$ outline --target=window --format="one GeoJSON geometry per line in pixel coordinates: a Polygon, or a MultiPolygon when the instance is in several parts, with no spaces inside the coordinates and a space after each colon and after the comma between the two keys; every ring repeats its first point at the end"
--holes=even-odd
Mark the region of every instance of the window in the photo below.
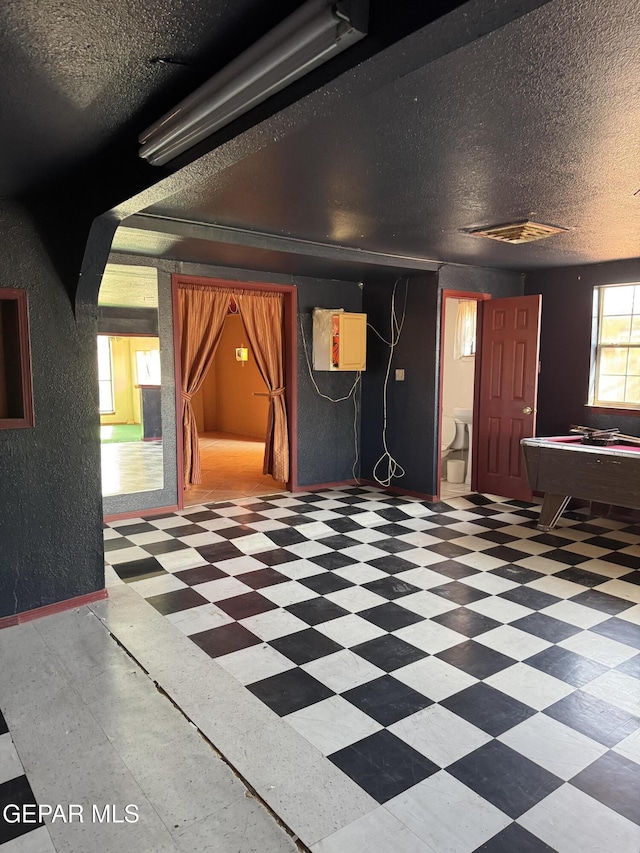
{"type": "Polygon", "coordinates": [[[115,414],[114,402],[112,361],[111,340],[108,336],[100,335],[97,338],[98,362],[99,406],[99,414],[115,414]]]}
{"type": "Polygon", "coordinates": [[[454,344],[454,358],[457,359],[474,356],[476,349],[477,302],[474,300],[460,300],[457,307],[454,344]]]}
{"type": "Polygon", "coordinates": [[[31,427],[34,425],[28,320],[27,296],[25,291],[17,289],[0,288],[0,429],[31,427]]]}
{"type": "Polygon", "coordinates": [[[594,289],[593,316],[593,349],[591,405],[619,408],[640,408],[640,284],[600,286],[594,289]]]}
{"type": "Polygon", "coordinates": [[[161,380],[160,361],[160,354],[158,350],[153,350],[145,351],[139,350],[135,352],[136,360],[137,385],[160,385],[161,380]]]}

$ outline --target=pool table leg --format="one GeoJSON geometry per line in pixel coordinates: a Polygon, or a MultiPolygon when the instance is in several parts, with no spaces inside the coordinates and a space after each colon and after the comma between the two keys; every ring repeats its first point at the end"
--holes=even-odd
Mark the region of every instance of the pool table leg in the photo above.
{"type": "Polygon", "coordinates": [[[546,492],[544,497],[538,525],[538,529],[548,531],[555,527],[556,524],[566,507],[571,497],[567,495],[559,495],[546,492]]]}

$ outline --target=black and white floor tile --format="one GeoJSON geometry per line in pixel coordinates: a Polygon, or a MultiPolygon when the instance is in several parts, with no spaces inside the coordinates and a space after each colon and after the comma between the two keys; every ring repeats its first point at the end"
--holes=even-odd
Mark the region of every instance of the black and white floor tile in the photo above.
{"type": "Polygon", "coordinates": [[[126,582],[207,654],[384,807],[313,848],[326,853],[359,849],[351,839],[372,839],[368,851],[379,851],[391,825],[405,827],[425,844],[424,850],[456,853],[640,851],[640,526],[576,513],[566,516],[552,533],[537,530],[538,506],[476,494],[431,504],[369,488],[346,488],[296,495],[281,494],[192,508],[176,514],[114,522],[105,528],[106,559],[112,583],[126,582]]]}
{"type": "Polygon", "coordinates": [[[101,459],[102,491],[103,497],[162,489],[164,477],[163,472],[163,446],[160,440],[149,441],[101,443],[101,459]]]}
{"type": "Polygon", "coordinates": [[[5,853],[55,853],[48,830],[42,822],[25,822],[19,818],[25,806],[31,807],[28,811],[29,820],[38,821],[34,808],[37,804],[22,764],[16,750],[4,716],[0,710],[0,852],[5,853]]]}

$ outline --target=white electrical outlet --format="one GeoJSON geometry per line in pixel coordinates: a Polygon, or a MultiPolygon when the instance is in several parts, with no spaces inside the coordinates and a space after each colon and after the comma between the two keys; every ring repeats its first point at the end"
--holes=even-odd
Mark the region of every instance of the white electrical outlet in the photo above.
{"type": "Polygon", "coordinates": [[[403,369],[396,369],[395,372],[395,380],[398,381],[404,381],[405,379],[405,370],[403,369]]]}

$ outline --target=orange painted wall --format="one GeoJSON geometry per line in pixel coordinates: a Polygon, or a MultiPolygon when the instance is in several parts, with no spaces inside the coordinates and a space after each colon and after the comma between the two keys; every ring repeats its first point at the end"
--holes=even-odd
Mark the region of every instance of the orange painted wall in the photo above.
{"type": "Polygon", "coordinates": [[[206,377],[201,390],[192,400],[199,431],[219,431],[261,439],[265,437],[269,400],[265,397],[254,397],[253,392],[266,392],[267,388],[259,372],[240,315],[229,315],[226,319],[221,340],[213,364],[206,377]],[[243,365],[235,360],[235,349],[243,345],[249,348],[249,360],[243,365]]]}

